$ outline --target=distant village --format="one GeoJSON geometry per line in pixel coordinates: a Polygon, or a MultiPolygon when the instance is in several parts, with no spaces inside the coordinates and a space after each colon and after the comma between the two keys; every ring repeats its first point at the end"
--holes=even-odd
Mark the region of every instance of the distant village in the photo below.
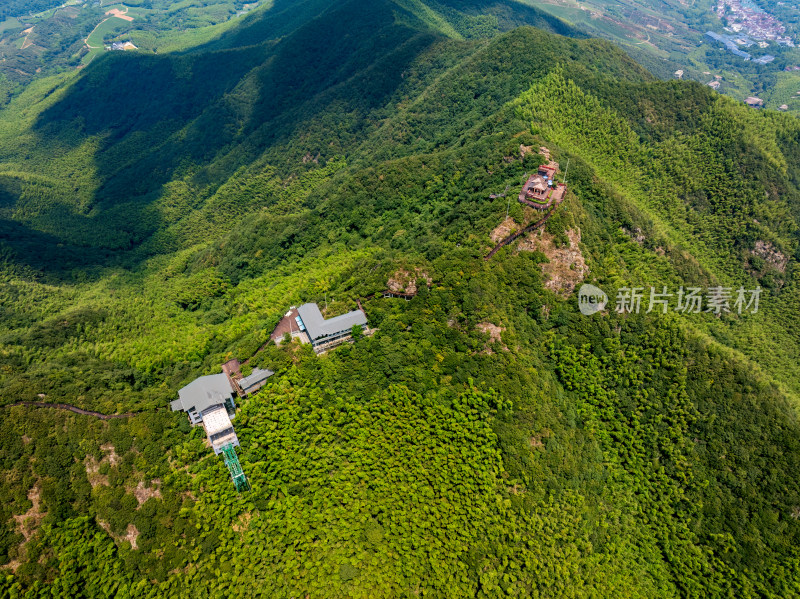
{"type": "MultiPolygon", "coordinates": [[[[773,44],[793,49],[796,45],[792,37],[786,34],[786,27],[782,22],[749,0],[719,0],[713,11],[724,25],[725,34],[712,31],[706,31],[705,36],[706,40],[722,45],[729,53],[743,60],[766,66],[776,60],[776,56],[767,52],[762,55],[753,54],[751,48],[766,50],[773,44]]],[[[743,101],[752,108],[764,108],[764,100],[755,96],[750,96],[743,101]]],[[[716,75],[706,84],[714,90],[720,90],[722,83],[722,75],[716,75]]],[[[683,79],[685,72],[682,68],[674,72],[676,79],[683,79]]],[[[800,66],[785,66],[784,71],[800,70],[800,66]]],[[[783,104],[777,109],[786,112],[789,108],[788,104],[783,104]]],[[[710,71],[702,74],[710,76],[710,71]]],[[[800,90],[796,93],[800,95],[800,90]]]]}
{"type": "Polygon", "coordinates": [[[785,35],[786,28],[779,20],[759,7],[750,0],[720,0],[715,11],[720,20],[728,23],[727,30],[735,34],[745,33],[744,40],[748,36],[759,42],[760,47],[765,48],[769,40],[788,47],[795,47],[794,41],[790,37],[785,35]]]}

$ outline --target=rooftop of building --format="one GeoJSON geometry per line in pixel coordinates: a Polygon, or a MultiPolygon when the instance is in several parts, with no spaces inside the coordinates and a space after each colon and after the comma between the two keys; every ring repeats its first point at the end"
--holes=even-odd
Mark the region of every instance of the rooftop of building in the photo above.
{"type": "Polygon", "coordinates": [[[365,314],[361,310],[357,310],[332,318],[325,320],[316,303],[308,303],[298,307],[298,313],[304,325],[309,336],[312,341],[346,331],[357,325],[364,326],[367,324],[367,319],[365,314]]]}
{"type": "Polygon", "coordinates": [[[189,411],[194,410],[200,413],[213,406],[224,403],[227,399],[231,398],[234,392],[229,379],[224,373],[200,377],[179,390],[179,399],[171,402],[172,411],[189,411]]]}
{"type": "Polygon", "coordinates": [[[216,454],[219,454],[224,446],[228,444],[239,445],[238,439],[229,415],[225,407],[217,405],[207,410],[203,413],[203,425],[210,443],[216,454]]]}
{"type": "Polygon", "coordinates": [[[536,189],[542,191],[547,189],[548,185],[546,180],[540,175],[536,174],[529,179],[527,185],[527,189],[536,189]]]}
{"type": "Polygon", "coordinates": [[[274,374],[274,371],[254,368],[251,374],[238,380],[239,385],[244,391],[263,381],[274,374]]]}
{"type": "Polygon", "coordinates": [[[552,176],[558,169],[558,165],[555,163],[551,163],[547,164],[543,164],[538,167],[538,173],[546,173],[552,176]]]}
{"type": "Polygon", "coordinates": [[[212,435],[229,430],[233,427],[232,422],[226,409],[222,406],[215,406],[203,412],[203,424],[209,437],[212,435]]]}

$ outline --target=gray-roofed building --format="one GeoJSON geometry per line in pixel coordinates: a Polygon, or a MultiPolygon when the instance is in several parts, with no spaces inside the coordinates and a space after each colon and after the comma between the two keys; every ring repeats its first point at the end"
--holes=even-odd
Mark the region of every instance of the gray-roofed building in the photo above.
{"type": "Polygon", "coordinates": [[[250,376],[241,378],[230,373],[233,360],[223,365],[223,372],[216,374],[210,374],[194,380],[178,392],[178,399],[170,403],[173,412],[186,412],[193,424],[199,424],[205,420],[205,416],[212,407],[223,406],[233,418],[236,412],[236,405],[233,401],[240,389],[244,397],[261,389],[268,378],[275,374],[270,370],[255,368],[250,376]]]}
{"type": "Polygon", "coordinates": [[[171,402],[172,411],[186,411],[192,424],[203,424],[212,447],[217,455],[221,453],[224,446],[230,444],[238,447],[239,442],[230,419],[235,415],[235,405],[233,401],[236,391],[228,375],[224,373],[200,377],[179,390],[179,399],[171,402]]]}
{"type": "Polygon", "coordinates": [[[221,373],[199,377],[178,391],[179,398],[170,403],[172,411],[187,411],[192,424],[202,424],[215,454],[223,454],[225,463],[228,468],[237,491],[249,490],[249,485],[243,472],[234,448],[240,444],[232,423],[235,413],[234,397],[238,394],[244,396],[255,392],[263,386],[267,378],[274,374],[271,370],[256,369],[247,377],[242,377],[238,360],[232,359],[223,364],[221,373]]]}
{"type": "Polygon", "coordinates": [[[179,398],[170,403],[172,411],[187,411],[192,424],[203,424],[211,444],[217,454],[221,453],[224,446],[228,444],[239,446],[239,441],[235,434],[231,421],[235,416],[235,407],[234,399],[239,391],[246,396],[259,390],[274,372],[257,368],[247,377],[241,378],[237,375],[239,364],[235,361],[229,361],[223,367],[223,373],[200,377],[179,390],[179,398]]]}
{"type": "Polygon", "coordinates": [[[249,376],[238,379],[237,383],[245,395],[248,395],[257,391],[265,384],[267,379],[275,373],[273,371],[254,368],[252,372],[249,376]]]}
{"type": "Polygon", "coordinates": [[[345,341],[352,337],[352,330],[354,326],[367,327],[367,318],[363,311],[359,310],[325,320],[316,303],[308,303],[298,307],[298,315],[315,350],[320,351],[327,349],[345,341]]]}
{"type": "Polygon", "coordinates": [[[742,58],[748,62],[751,58],[752,55],[739,49],[737,44],[728,36],[720,35],[710,31],[707,31],[705,35],[710,38],[725,45],[729,52],[742,58]]]}
{"type": "Polygon", "coordinates": [[[202,415],[205,410],[216,405],[224,405],[232,410],[236,407],[233,402],[235,391],[227,375],[222,373],[201,377],[179,390],[179,399],[171,403],[172,411],[187,411],[193,424],[197,424],[202,421],[202,415]]]}

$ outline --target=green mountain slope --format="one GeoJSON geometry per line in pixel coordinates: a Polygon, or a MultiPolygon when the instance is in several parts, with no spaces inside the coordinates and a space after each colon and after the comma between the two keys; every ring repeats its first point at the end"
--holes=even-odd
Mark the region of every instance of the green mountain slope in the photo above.
{"type": "MultiPolygon", "coordinates": [[[[299,158],[312,147],[324,160],[349,151],[382,117],[388,103],[400,101],[402,94],[418,94],[425,81],[469,50],[455,48],[429,31],[414,29],[406,23],[415,16],[387,3],[376,3],[367,14],[351,2],[330,9],[327,3],[306,2],[298,12],[276,5],[276,11],[194,53],[153,57],[113,54],[93,65],[74,84],[53,90],[51,81],[36,84],[10,110],[1,159],[8,187],[23,186],[18,194],[36,196],[40,180],[27,186],[20,173],[41,172],[40,164],[62,161],[71,179],[60,184],[48,180],[44,204],[32,198],[25,207],[16,205],[15,217],[4,224],[13,243],[43,245],[64,244],[76,254],[78,265],[86,260],[81,246],[90,246],[100,262],[121,249],[126,251],[163,229],[158,198],[169,204],[185,200],[165,197],[163,186],[170,181],[185,181],[185,193],[209,198],[226,178],[271,150],[266,159],[277,166],[277,155],[299,158]],[[345,121],[332,144],[327,129],[331,124],[345,121]],[[431,64],[440,48],[446,48],[444,65],[431,64]],[[403,73],[416,63],[418,75],[404,82],[403,73]],[[49,97],[32,112],[28,105],[44,93],[49,97]],[[300,130],[306,130],[300,147],[289,147],[300,130]],[[307,139],[322,127],[315,140],[307,139]],[[318,19],[299,26],[313,16],[318,19]]],[[[63,249],[49,256],[44,252],[20,252],[65,265],[63,249]]],[[[182,217],[196,206],[185,206],[182,217]]]]}
{"type": "Polygon", "coordinates": [[[659,81],[608,42],[556,35],[570,29],[505,2],[307,2],[276,4],[211,42],[180,54],[103,56],[78,75],[38,80],[0,113],[0,330],[1,590],[12,596],[243,596],[295,597],[800,596],[800,451],[797,284],[800,126],[788,115],[750,111],[696,83],[659,81]],[[257,396],[243,400],[235,420],[240,458],[253,490],[237,495],[222,461],[208,449],[203,432],[166,408],[179,388],[233,356],[277,373],[257,396]],[[360,299],[375,333],[320,357],[304,345],[267,343],[274,326],[290,305],[316,300],[330,316],[352,309],[360,299]],[[618,288],[763,288],[759,312],[617,314],[613,308],[618,288]],[[514,200],[526,176],[543,161],[542,145],[559,161],[570,191],[545,228],[484,259],[498,238],[538,218],[514,200]],[[612,299],[608,311],[589,317],[579,313],[575,290],[584,279],[604,289],[612,299]],[[389,279],[416,279],[419,293],[409,301],[381,297],[389,279]],[[59,403],[122,417],[110,420],[17,402],[59,403]],[[522,14],[547,31],[517,25],[522,14]]]}

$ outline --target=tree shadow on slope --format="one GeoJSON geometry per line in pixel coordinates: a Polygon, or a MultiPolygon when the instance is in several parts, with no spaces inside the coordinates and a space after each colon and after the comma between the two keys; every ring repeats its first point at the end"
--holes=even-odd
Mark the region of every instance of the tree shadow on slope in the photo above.
{"type": "MultiPolygon", "coordinates": [[[[100,234],[79,240],[76,244],[126,253],[129,267],[144,258],[134,250],[163,225],[152,205],[158,202],[165,184],[177,178],[189,181],[206,196],[238,169],[251,163],[277,140],[302,132],[302,123],[323,111],[364,113],[384,104],[401,83],[404,70],[438,38],[396,23],[390,2],[377,3],[365,14],[358,3],[348,3],[326,12],[279,41],[267,40],[260,44],[163,56],[111,52],[92,63],[57,103],[43,112],[34,126],[42,148],[55,147],[75,150],[88,139],[100,140],[93,158],[99,183],[88,206],[81,209],[100,234]]],[[[42,255],[71,237],[67,230],[61,235],[40,235],[42,255]]],[[[28,245],[15,254],[32,266],[42,263],[28,245]]],[[[22,249],[16,233],[6,240],[13,249],[22,249]]],[[[102,253],[86,252],[87,267],[102,253]]]]}
{"type": "Polygon", "coordinates": [[[92,268],[100,265],[110,267],[125,264],[124,254],[118,250],[65,243],[62,239],[54,235],[40,231],[13,220],[0,219],[0,261],[25,267],[21,274],[34,275],[29,269],[45,275],[47,279],[84,279],[99,275],[92,268]]]}
{"type": "MultiPolygon", "coordinates": [[[[180,218],[201,206],[227,178],[265,155],[285,178],[313,165],[303,166],[300,159],[309,152],[324,159],[354,151],[381,119],[394,114],[409,70],[424,55],[434,54],[445,39],[407,12],[389,0],[370,1],[368,11],[361,0],[331,6],[317,0],[307,0],[299,5],[283,0],[216,40],[189,52],[160,56],[111,52],[92,62],[58,102],[43,112],[34,126],[41,152],[75,150],[88,139],[97,142],[93,157],[98,186],[76,214],[56,214],[50,206],[46,217],[26,221],[29,228],[52,217],[34,250],[15,232],[6,241],[29,266],[55,263],[49,258],[61,246],[85,247],[87,251],[46,270],[53,275],[91,265],[121,265],[133,267],[147,256],[142,244],[167,226],[158,203],[164,196],[164,184],[182,179],[197,198],[184,208],[180,218]]],[[[72,190],[65,185],[59,206],[69,206],[72,190]]],[[[522,19],[539,19],[541,13],[521,10],[522,19]]],[[[159,247],[181,247],[176,239],[159,247]]]]}

